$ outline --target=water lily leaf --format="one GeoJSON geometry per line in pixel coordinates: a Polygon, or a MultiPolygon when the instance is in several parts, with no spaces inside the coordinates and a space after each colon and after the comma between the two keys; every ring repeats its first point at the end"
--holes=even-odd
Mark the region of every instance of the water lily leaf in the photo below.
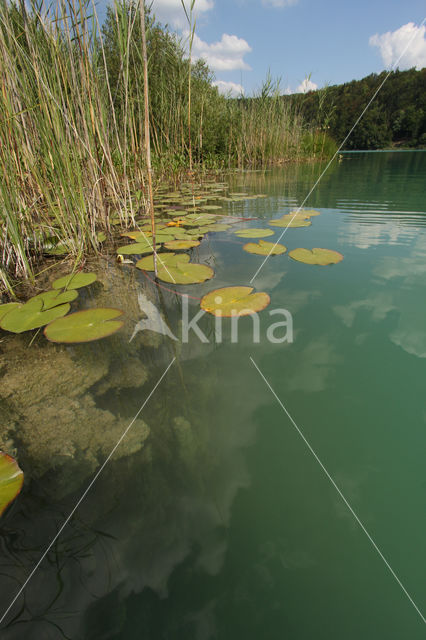
{"type": "Polygon", "coordinates": [[[279,255],[283,254],[288,250],[285,246],[281,244],[277,244],[270,242],[259,240],[259,243],[248,243],[243,246],[243,249],[247,252],[253,254],[265,256],[272,255],[279,255]]]}
{"type": "Polygon", "coordinates": [[[204,233],[211,232],[221,232],[229,229],[232,226],[229,224],[222,223],[218,223],[216,224],[212,224],[204,227],[200,227],[200,231],[204,233]]]}
{"type": "Polygon", "coordinates": [[[292,216],[295,214],[300,217],[307,218],[314,217],[320,215],[320,212],[312,209],[310,210],[305,210],[303,209],[299,211],[292,211],[288,214],[286,215],[292,216]]]}
{"type": "Polygon", "coordinates": [[[117,331],[123,326],[124,322],[116,319],[124,313],[121,310],[113,308],[96,308],[75,312],[65,317],[55,320],[46,326],[44,330],[45,337],[50,341],[60,343],[72,343],[89,342],[103,338],[111,335],[117,331]]]}
{"type": "Polygon", "coordinates": [[[99,243],[103,243],[106,239],[107,237],[105,233],[106,232],[98,232],[96,236],[99,243]]]}
{"type": "Polygon", "coordinates": [[[200,245],[200,242],[197,240],[182,240],[173,240],[164,244],[165,248],[172,250],[183,250],[192,248],[200,245]]]}
{"type": "MultiPolygon", "coordinates": [[[[121,255],[134,255],[151,253],[153,251],[153,247],[151,242],[146,241],[144,242],[139,242],[129,245],[127,245],[117,248],[117,253],[121,255]]],[[[159,244],[157,244],[156,249],[158,249],[162,246],[159,244]]]]}
{"type": "Polygon", "coordinates": [[[70,304],[63,304],[49,309],[45,311],[42,310],[42,300],[40,299],[35,301],[31,300],[27,303],[5,315],[0,323],[0,327],[5,330],[14,333],[20,333],[42,327],[50,322],[67,314],[70,309],[70,304]]]}
{"type": "Polygon", "coordinates": [[[169,266],[166,268],[159,268],[157,274],[158,278],[166,282],[174,284],[192,284],[201,283],[215,276],[212,268],[206,265],[191,263],[187,263],[180,261],[174,266],[169,266]]]}
{"type": "Polygon", "coordinates": [[[213,315],[221,317],[228,317],[249,315],[262,310],[270,304],[270,298],[268,294],[264,292],[259,292],[253,293],[253,287],[247,286],[232,286],[214,290],[204,296],[201,300],[200,306],[204,310],[213,315]]]}
{"type": "Polygon", "coordinates": [[[268,224],[271,226],[286,228],[288,227],[291,228],[306,227],[312,224],[310,220],[301,217],[297,215],[294,217],[289,214],[285,214],[281,219],[271,220],[268,224]]]}
{"type": "Polygon", "coordinates": [[[210,211],[221,210],[222,208],[221,206],[217,205],[204,205],[201,207],[203,211],[210,211]]]}
{"type": "Polygon", "coordinates": [[[324,265],[335,264],[343,260],[343,255],[337,251],[320,248],[314,248],[311,250],[302,248],[298,248],[289,252],[289,256],[293,259],[306,264],[319,265],[326,266],[324,265]]]}
{"type": "Polygon", "coordinates": [[[258,238],[267,237],[273,235],[275,232],[269,229],[253,228],[255,229],[244,229],[234,232],[238,237],[247,238],[258,238]]]}
{"type": "Polygon", "coordinates": [[[62,291],[57,289],[53,289],[37,295],[30,299],[26,304],[29,304],[33,301],[41,299],[42,303],[42,307],[41,310],[44,311],[65,303],[71,302],[78,297],[78,293],[76,289],[72,289],[60,292],[62,291]]]}
{"type": "Polygon", "coordinates": [[[10,456],[3,452],[0,452],[0,516],[2,515],[7,507],[17,496],[20,492],[23,484],[24,476],[23,472],[18,465],[16,461],[10,456]]]}
{"type": "MultiPolygon", "coordinates": [[[[186,263],[190,261],[190,255],[183,253],[178,254],[170,253],[157,253],[157,267],[159,268],[176,266],[177,262],[184,262],[186,263]]],[[[154,259],[153,254],[140,259],[135,266],[141,270],[150,271],[154,271],[154,259]]]]}
{"type": "Polygon", "coordinates": [[[52,284],[53,289],[76,289],[87,286],[91,284],[97,280],[97,277],[95,273],[85,273],[82,272],[74,274],[75,275],[70,274],[55,280],[52,284]]]}
{"type": "Polygon", "coordinates": [[[13,303],[8,303],[0,305],[0,322],[4,316],[12,310],[22,306],[21,304],[16,302],[11,302],[13,303]]]}

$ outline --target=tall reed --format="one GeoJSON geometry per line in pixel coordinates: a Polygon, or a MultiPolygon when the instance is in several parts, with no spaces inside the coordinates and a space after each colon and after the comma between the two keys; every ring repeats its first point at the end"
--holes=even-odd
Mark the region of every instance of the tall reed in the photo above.
{"type": "Polygon", "coordinates": [[[280,98],[278,85],[269,78],[255,98],[232,99],[221,95],[212,84],[213,76],[204,61],[190,62],[178,37],[159,24],[145,5],[145,17],[140,15],[142,0],[117,0],[108,8],[105,22],[100,26],[94,0],[76,4],[73,0],[59,0],[53,5],[36,0],[18,5],[0,0],[0,280],[9,292],[17,278],[31,277],[47,246],[53,246],[79,261],[88,250],[98,251],[97,231],[108,230],[112,221],[127,225],[133,223],[137,210],[147,210],[147,171],[144,124],[148,114],[153,167],[155,180],[175,178],[193,164],[199,167],[251,166],[312,155],[315,144],[315,131],[307,129],[297,111],[280,98]],[[144,23],[149,77],[149,115],[144,101],[145,91],[142,38],[144,23]]]}

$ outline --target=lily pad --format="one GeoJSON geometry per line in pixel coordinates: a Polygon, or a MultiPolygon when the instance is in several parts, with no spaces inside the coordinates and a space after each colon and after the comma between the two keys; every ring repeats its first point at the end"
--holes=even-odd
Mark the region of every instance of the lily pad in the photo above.
{"type": "Polygon", "coordinates": [[[311,250],[302,248],[298,248],[289,252],[289,256],[295,260],[306,264],[326,266],[326,265],[335,264],[343,260],[343,255],[337,251],[320,248],[314,248],[311,250]]]}
{"type": "Polygon", "coordinates": [[[106,232],[98,232],[96,236],[99,243],[103,243],[106,239],[107,237],[105,233],[106,232]]]}
{"type": "Polygon", "coordinates": [[[243,246],[243,249],[247,252],[252,254],[264,256],[273,255],[279,255],[283,254],[288,250],[285,246],[281,244],[277,244],[270,242],[259,240],[259,243],[248,243],[243,246]]]}
{"type": "Polygon", "coordinates": [[[43,310],[43,301],[40,299],[36,301],[32,300],[6,314],[0,322],[0,327],[5,330],[14,333],[20,333],[42,327],[50,322],[67,314],[70,309],[70,304],[64,304],[51,308],[47,310],[43,310]]]}
{"type": "Polygon", "coordinates": [[[204,227],[200,227],[200,231],[204,233],[211,232],[220,232],[225,231],[231,228],[231,224],[220,223],[216,223],[218,224],[212,224],[204,227]]]}
{"type": "Polygon", "coordinates": [[[0,305],[0,322],[4,316],[12,310],[22,306],[21,304],[16,302],[11,302],[13,303],[8,303],[0,305]]]}
{"type": "Polygon", "coordinates": [[[197,240],[173,240],[164,244],[165,248],[172,250],[184,250],[192,248],[200,245],[200,242],[197,240]]]}
{"type": "Polygon", "coordinates": [[[123,326],[124,322],[116,319],[124,313],[121,310],[113,308],[95,308],[76,312],[52,322],[44,328],[44,334],[47,339],[53,342],[62,343],[74,343],[89,342],[103,338],[111,335],[117,331],[123,326]]]}
{"type": "MultiPolygon", "coordinates": [[[[178,254],[172,253],[158,253],[157,256],[157,268],[171,267],[175,266],[179,262],[184,262],[186,263],[190,261],[190,255],[183,253],[178,254]]],[[[154,261],[153,254],[140,259],[135,266],[141,270],[150,271],[154,271],[154,261]]]]}
{"type": "Polygon", "coordinates": [[[272,220],[268,223],[270,226],[274,226],[283,228],[287,228],[287,227],[291,228],[306,227],[312,224],[310,220],[301,217],[297,215],[294,218],[291,214],[287,214],[280,219],[272,220]]]}
{"type": "Polygon", "coordinates": [[[191,263],[187,263],[180,261],[174,266],[169,266],[166,268],[159,268],[157,274],[158,278],[166,282],[174,284],[194,284],[201,283],[212,278],[214,276],[214,272],[212,268],[206,265],[191,263]]]}
{"type": "Polygon", "coordinates": [[[7,507],[17,496],[20,492],[23,484],[24,476],[23,472],[18,465],[16,461],[10,456],[3,452],[0,452],[0,516],[2,515],[7,507]]]}
{"type": "Polygon", "coordinates": [[[47,310],[66,303],[74,301],[78,296],[77,290],[73,289],[62,291],[53,289],[37,295],[32,298],[26,303],[29,304],[37,300],[42,300],[42,312],[47,310]]]}
{"type": "MultiPolygon", "coordinates": [[[[152,253],[153,249],[152,243],[146,241],[144,242],[139,242],[129,245],[127,245],[117,248],[117,253],[121,255],[134,255],[152,253]]],[[[157,244],[156,249],[158,249],[162,246],[159,244],[157,244]]]]}
{"type": "Polygon", "coordinates": [[[87,286],[91,284],[97,280],[97,277],[95,273],[87,273],[79,272],[81,273],[72,274],[62,277],[54,281],[52,284],[53,289],[76,289],[87,286]]]}
{"type": "Polygon", "coordinates": [[[201,308],[207,312],[220,317],[231,317],[248,315],[262,310],[270,304],[270,298],[268,294],[264,292],[253,293],[253,287],[245,286],[232,286],[230,287],[220,288],[210,292],[203,297],[200,304],[201,308]]]}
{"type": "Polygon", "coordinates": [[[253,229],[244,229],[234,232],[238,237],[245,238],[259,238],[271,236],[275,233],[269,229],[255,228],[253,229]]]}

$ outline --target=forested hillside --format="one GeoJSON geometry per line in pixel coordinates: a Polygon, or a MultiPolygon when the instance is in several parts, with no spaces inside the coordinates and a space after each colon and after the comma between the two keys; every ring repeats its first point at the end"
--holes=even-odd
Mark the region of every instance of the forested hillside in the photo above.
{"type": "MultiPolygon", "coordinates": [[[[346,143],[344,149],[378,149],[390,147],[426,148],[426,67],[421,70],[393,71],[346,143]]],[[[312,124],[320,128],[326,128],[337,143],[341,142],[388,73],[384,72],[378,75],[372,74],[360,80],[327,87],[318,91],[293,95],[285,98],[299,106],[302,115],[312,124]]]]}

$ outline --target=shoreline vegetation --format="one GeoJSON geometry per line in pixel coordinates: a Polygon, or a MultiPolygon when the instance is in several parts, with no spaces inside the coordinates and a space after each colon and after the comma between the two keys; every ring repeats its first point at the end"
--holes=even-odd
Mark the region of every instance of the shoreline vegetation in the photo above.
{"type": "Polygon", "coordinates": [[[331,136],[336,140],[343,140],[357,118],[383,81],[386,80],[367,112],[346,143],[342,150],[371,150],[426,149],[426,68],[419,70],[413,68],[405,71],[396,70],[391,72],[385,71],[379,74],[373,73],[360,80],[355,80],[342,84],[325,87],[314,92],[285,96],[284,100],[299,110],[308,123],[312,126],[319,122],[325,123],[331,136]]]}
{"type": "MultiPolygon", "coordinates": [[[[106,19],[101,26],[94,4],[77,5],[67,0],[53,6],[32,0],[31,4],[0,3],[0,138],[1,256],[0,277],[2,301],[13,295],[18,281],[34,281],[35,274],[43,269],[46,256],[70,257],[77,266],[90,254],[100,253],[102,242],[116,230],[128,228],[149,211],[148,175],[145,151],[144,71],[142,45],[143,18],[140,4],[123,0],[107,7],[106,19]]],[[[282,100],[279,83],[268,76],[256,96],[235,98],[220,95],[209,67],[200,59],[194,62],[177,36],[156,21],[150,9],[144,6],[149,80],[149,119],[154,191],[166,183],[175,187],[182,181],[199,184],[203,176],[222,175],[226,171],[329,158],[337,148],[322,123],[308,124],[298,106],[282,100]]]]}

